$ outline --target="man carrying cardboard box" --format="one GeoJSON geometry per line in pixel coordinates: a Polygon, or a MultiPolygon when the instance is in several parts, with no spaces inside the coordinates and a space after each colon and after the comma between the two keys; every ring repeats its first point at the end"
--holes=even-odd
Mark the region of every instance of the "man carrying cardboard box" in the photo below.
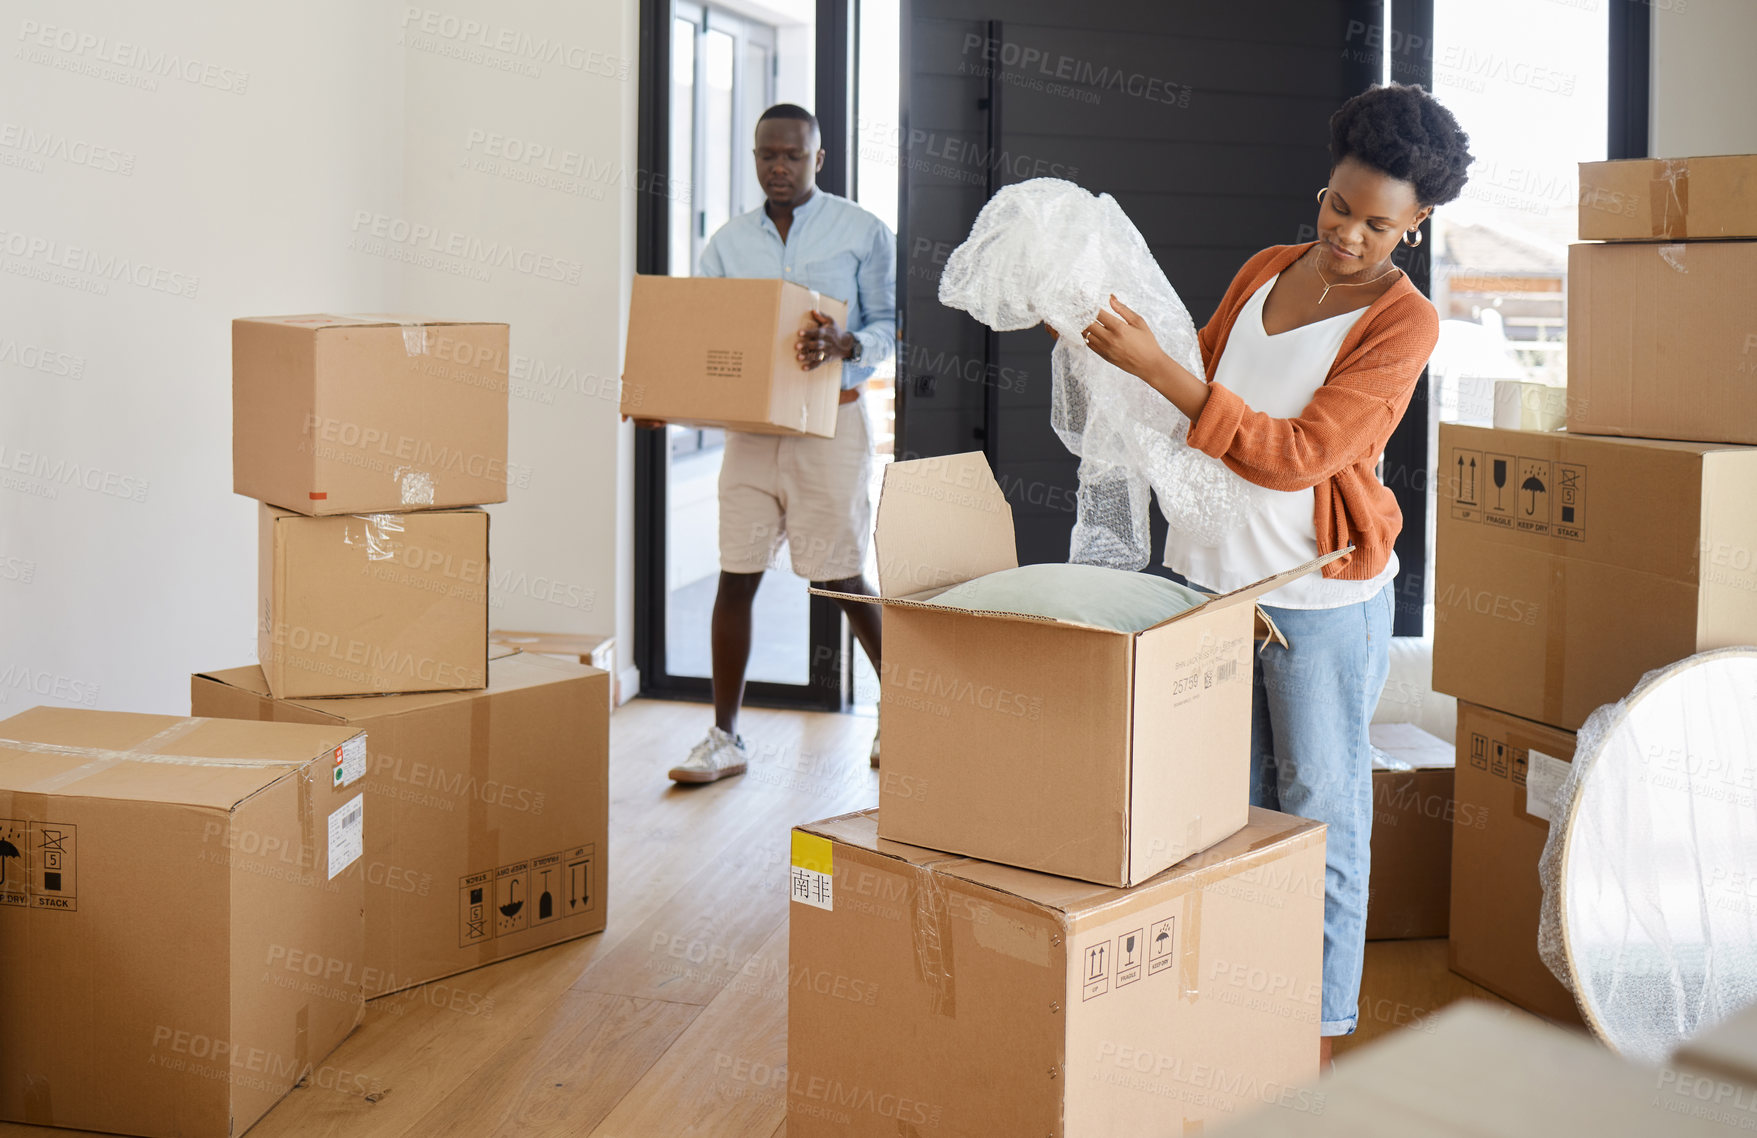
{"type": "MultiPolygon", "coordinates": [[[[765,205],[730,221],[711,238],[701,258],[700,276],[787,279],[847,303],[847,327],[819,311],[795,342],[798,365],[808,372],[832,359],[843,361],[841,402],[833,439],[727,432],[719,488],[721,574],[712,618],[712,667],[716,723],[668,777],[680,783],[708,783],[746,770],[748,751],[735,730],[750,653],[753,603],[763,574],[784,539],[789,543],[793,572],[826,589],[870,596],[873,591],[862,573],[872,529],[869,489],[872,467],[872,428],[859,392],[875,366],[895,349],[895,237],[882,221],[846,199],[820,190],[814,182],[825,156],[815,115],[793,104],[779,104],[765,111],[756,125],[754,155],[765,205]]],[[[843,610],[876,672],[880,661],[880,616],[876,607],[843,601],[843,610]]],[[[876,767],[880,752],[876,732],[870,758],[876,767]]]]}

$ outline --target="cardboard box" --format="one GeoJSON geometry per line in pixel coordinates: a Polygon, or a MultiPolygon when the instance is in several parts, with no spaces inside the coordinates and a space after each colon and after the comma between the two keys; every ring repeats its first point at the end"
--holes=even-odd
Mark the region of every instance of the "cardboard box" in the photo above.
{"type": "Polygon", "coordinates": [[[1312,1091],[1311,1107],[1263,1111],[1222,1133],[1226,1138],[1610,1138],[1721,1138],[1738,1130],[1751,1107],[1749,1099],[1735,1103],[1730,1095],[1710,1103],[1719,1088],[1703,1088],[1687,1074],[1626,1062],[1593,1040],[1478,1001],[1464,1000],[1445,1009],[1418,1030],[1400,1031],[1348,1057],[1312,1091]]]}
{"type": "Polygon", "coordinates": [[[1573,731],[1599,706],[1625,697],[1645,672],[1708,649],[1757,641],[1757,448],[1492,430],[1444,424],[1440,428],[1441,501],[1437,521],[1433,685],[1438,691],[1573,731]]]}
{"type": "Polygon", "coordinates": [[[39,1125],[183,1138],[224,1138],[244,1132],[346,1037],[362,1018],[363,886],[349,870],[376,820],[363,816],[360,786],[333,782],[330,770],[365,754],[357,729],[208,721],[40,706],[0,722],[0,997],[7,1037],[0,1049],[0,1119],[39,1125]]]}
{"type": "Polygon", "coordinates": [[[265,505],[260,509],[258,654],[271,689],[279,699],[481,688],[485,685],[488,650],[488,513],[474,508],[366,516],[308,517],[265,505]]]}
{"type": "Polygon", "coordinates": [[[1574,733],[1459,701],[1449,940],[1450,969],[1530,1011],[1568,1025],[1582,1022],[1572,994],[1549,971],[1538,954],[1537,939],[1543,892],[1537,869],[1549,831],[1550,804],[1574,753],[1574,733]]]}
{"type": "Polygon", "coordinates": [[[372,822],[357,875],[365,882],[366,932],[363,973],[368,997],[376,997],[605,928],[608,720],[605,672],[538,656],[510,654],[489,663],[489,687],[481,692],[275,701],[256,666],[197,675],[190,682],[193,715],[343,726],[368,732],[363,792],[372,822]]]}
{"type": "Polygon", "coordinates": [[[509,646],[527,652],[577,658],[579,663],[606,671],[610,676],[610,705],[612,709],[621,705],[620,675],[615,661],[615,637],[605,634],[575,634],[504,630],[495,630],[489,635],[492,644],[509,646]]]}
{"type": "Polygon", "coordinates": [[[329,314],[236,319],[233,323],[233,429],[234,491],[306,515],[333,515],[485,504],[506,501],[509,331],[506,324],[329,314]]]}
{"type": "Polygon", "coordinates": [[[889,839],[1112,886],[1133,885],[1219,841],[1245,824],[1248,791],[1255,597],[1340,555],[1332,555],[1214,599],[1143,632],[1127,633],[1042,617],[937,607],[932,599],[953,584],[1018,565],[1010,508],[980,452],[895,463],[886,468],[876,527],[880,597],[822,594],[886,605],[881,705],[885,753],[880,788],[882,834],[889,839]]]}
{"type": "Polygon", "coordinates": [[[1455,756],[1452,745],[1409,723],[1382,723],[1369,728],[1373,746],[1373,821],[1366,938],[1372,940],[1446,937],[1448,929],[1454,812],[1453,788],[1455,756]]]}
{"type": "Polygon", "coordinates": [[[1579,163],[1579,236],[1581,240],[1641,240],[1757,237],[1757,155],[1719,155],[1683,158],[1647,158],[1579,163]]]}
{"type": "Polygon", "coordinates": [[[1757,444],[1757,332],[1750,315],[1757,306],[1757,241],[1578,245],[1570,246],[1568,290],[1568,428],[1571,432],[1726,443],[1757,444]]]}
{"type": "Polygon", "coordinates": [[[846,321],[846,303],[780,279],[688,278],[636,276],[633,283],[621,403],[623,415],[690,426],[726,428],[750,433],[833,437],[842,377],[842,362],[834,359],[808,372],[801,369],[795,357],[795,340],[813,308],[834,317],[839,325],[846,321]]]}
{"type": "Polygon", "coordinates": [[[1243,830],[1134,890],[1117,890],[944,854],[878,838],[879,820],[869,810],[794,829],[790,904],[787,1086],[789,1138],[819,1135],[930,1138],[1006,1135],[1100,1136],[1192,1133],[1274,1102],[1311,1101],[1304,1085],[1316,1078],[1321,982],[1324,838],[1318,823],[1253,808],[1243,830]]]}

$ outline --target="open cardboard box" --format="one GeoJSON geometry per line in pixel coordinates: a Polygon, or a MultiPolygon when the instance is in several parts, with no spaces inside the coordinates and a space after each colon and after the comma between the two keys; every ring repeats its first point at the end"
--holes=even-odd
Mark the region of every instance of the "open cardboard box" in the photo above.
{"type": "Polygon", "coordinates": [[[1252,599],[1341,556],[1341,550],[1203,603],[1144,631],[1129,633],[1045,617],[938,606],[933,599],[952,585],[1018,566],[1010,508],[981,453],[894,463],[886,471],[877,520],[879,597],[812,590],[820,595],[888,606],[880,693],[885,766],[881,780],[880,837],[1111,886],[1131,886],[1238,831],[1247,821],[1254,638],[1256,631],[1286,644],[1252,599]]]}

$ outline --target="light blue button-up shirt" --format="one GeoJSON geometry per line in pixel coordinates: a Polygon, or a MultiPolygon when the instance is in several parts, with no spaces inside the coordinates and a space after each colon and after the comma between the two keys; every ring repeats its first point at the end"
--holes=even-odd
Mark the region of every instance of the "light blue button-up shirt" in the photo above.
{"type": "Polygon", "coordinates": [[[861,342],[861,362],[843,364],[842,388],[858,387],[871,375],[875,365],[893,356],[896,342],[895,287],[895,236],[879,218],[850,201],[819,189],[795,210],[786,242],[762,206],[728,221],[710,239],[701,256],[700,276],[740,278],[783,278],[848,304],[844,327],[861,342]]]}

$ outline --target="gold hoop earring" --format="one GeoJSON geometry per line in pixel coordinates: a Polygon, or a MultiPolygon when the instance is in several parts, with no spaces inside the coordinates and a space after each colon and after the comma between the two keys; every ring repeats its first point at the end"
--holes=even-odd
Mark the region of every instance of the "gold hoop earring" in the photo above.
{"type": "Polygon", "coordinates": [[[1319,204],[1323,204],[1327,194],[1328,187],[1323,187],[1317,192],[1316,199],[1319,204]]]}
{"type": "Polygon", "coordinates": [[[1408,247],[1413,248],[1419,247],[1422,243],[1424,239],[1423,234],[1417,229],[1406,231],[1402,238],[1402,244],[1408,247]],[[1412,241],[1409,239],[1412,233],[1416,239],[1412,241]]]}

